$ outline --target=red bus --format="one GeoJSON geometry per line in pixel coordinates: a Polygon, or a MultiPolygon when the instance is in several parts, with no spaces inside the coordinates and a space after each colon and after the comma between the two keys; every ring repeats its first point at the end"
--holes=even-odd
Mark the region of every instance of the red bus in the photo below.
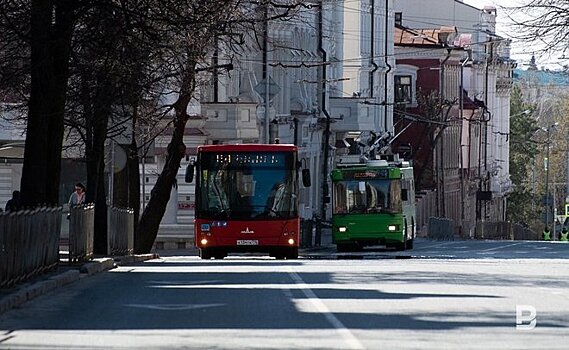
{"type": "MultiPolygon", "coordinates": [[[[198,146],[196,163],[189,165],[186,174],[186,182],[192,182],[195,173],[196,183],[196,199],[194,228],[195,244],[202,259],[223,259],[230,252],[265,252],[278,259],[294,259],[298,257],[300,230],[300,223],[298,211],[298,172],[299,164],[296,146],[281,144],[239,144],[235,145],[218,145],[198,146]]],[[[304,185],[309,185],[309,173],[306,169],[302,174],[304,185]]]]}

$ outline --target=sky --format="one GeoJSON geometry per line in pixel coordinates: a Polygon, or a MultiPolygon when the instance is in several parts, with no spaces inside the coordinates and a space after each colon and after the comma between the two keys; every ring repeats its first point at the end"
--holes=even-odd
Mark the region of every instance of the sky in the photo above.
{"type": "MultiPolygon", "coordinates": [[[[489,5],[493,5],[497,7],[497,33],[502,36],[508,38],[508,26],[510,22],[508,18],[504,13],[500,11],[500,6],[520,6],[529,1],[527,0],[463,0],[463,2],[470,5],[481,9],[485,6],[489,5]]],[[[511,57],[517,61],[518,61],[518,68],[525,69],[531,58],[531,54],[524,53],[527,51],[527,47],[522,43],[513,41],[511,48],[511,57]]],[[[560,60],[556,57],[540,57],[536,57],[538,67],[546,67],[554,70],[561,69],[563,64],[568,64],[567,60],[560,60]]]]}

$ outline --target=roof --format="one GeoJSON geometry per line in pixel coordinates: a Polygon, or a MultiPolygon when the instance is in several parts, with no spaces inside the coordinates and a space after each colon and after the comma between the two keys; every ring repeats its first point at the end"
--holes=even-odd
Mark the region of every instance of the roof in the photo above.
{"type": "Polygon", "coordinates": [[[397,26],[395,29],[394,42],[395,45],[405,46],[409,45],[416,46],[441,46],[438,41],[438,33],[437,36],[434,29],[422,29],[414,30],[409,28],[401,27],[397,26]]]}
{"type": "Polygon", "coordinates": [[[464,48],[472,45],[472,34],[466,33],[459,34],[456,27],[443,26],[438,28],[414,29],[396,25],[394,37],[394,42],[395,46],[404,46],[425,47],[440,48],[445,47],[460,48],[464,48]]]}

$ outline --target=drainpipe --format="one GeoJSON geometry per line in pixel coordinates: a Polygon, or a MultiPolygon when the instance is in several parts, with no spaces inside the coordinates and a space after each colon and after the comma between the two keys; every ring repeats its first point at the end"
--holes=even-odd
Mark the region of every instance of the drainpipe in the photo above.
{"type": "MultiPolygon", "coordinates": [[[[489,173],[487,170],[487,158],[488,148],[487,144],[488,140],[488,123],[491,119],[491,114],[488,109],[489,83],[489,66],[493,59],[493,47],[492,38],[490,38],[489,53],[489,57],[486,58],[485,77],[484,83],[485,87],[484,96],[484,109],[480,126],[482,131],[482,124],[484,131],[484,135],[480,135],[479,160],[479,173],[478,173],[480,181],[479,186],[479,191],[488,190],[488,183],[483,187],[482,167],[482,151],[484,148],[484,167],[485,175],[487,182],[490,178],[489,173]],[[487,114],[488,118],[483,117],[487,114]]],[[[479,201],[478,206],[479,213],[478,214],[478,219],[482,219],[482,205],[484,208],[484,219],[487,215],[487,203],[486,202],[479,201]]],[[[488,50],[488,46],[486,46],[486,50],[488,50]]]]}
{"type": "MultiPolygon", "coordinates": [[[[464,227],[465,214],[464,201],[465,196],[464,183],[464,161],[463,152],[462,141],[464,122],[464,71],[464,67],[470,59],[470,51],[467,51],[468,55],[460,65],[460,86],[459,97],[460,119],[461,126],[460,131],[460,170],[459,174],[460,178],[460,188],[461,198],[463,198],[463,201],[461,201],[461,214],[460,233],[462,237],[464,227]]],[[[468,146],[470,149],[470,144],[468,146]]]]}
{"type": "Polygon", "coordinates": [[[370,63],[373,67],[369,74],[369,86],[370,92],[369,97],[372,98],[374,97],[374,76],[375,72],[380,68],[375,62],[375,4],[375,0],[371,0],[370,9],[371,13],[370,20],[371,18],[370,43],[370,63]]]}
{"type": "Polygon", "coordinates": [[[324,115],[326,120],[322,146],[323,150],[322,179],[322,193],[320,213],[320,219],[317,226],[317,230],[315,240],[315,245],[319,247],[321,240],[322,221],[324,221],[326,217],[326,206],[329,192],[328,181],[328,164],[329,150],[330,128],[331,117],[327,110],[326,102],[327,70],[326,61],[327,63],[327,53],[323,46],[323,0],[319,0],[318,27],[318,52],[322,59],[323,64],[321,68],[320,103],[321,111],[324,115]]]}
{"type": "Polygon", "coordinates": [[[391,0],[386,0],[385,17],[385,47],[384,49],[385,65],[387,69],[384,74],[384,103],[385,101],[384,110],[384,125],[385,131],[387,131],[388,117],[388,77],[390,72],[392,68],[388,60],[388,49],[389,47],[388,42],[389,34],[388,36],[389,30],[389,1],[391,0]]]}
{"type": "Polygon", "coordinates": [[[299,135],[298,131],[299,123],[299,119],[295,117],[293,118],[294,128],[294,145],[298,146],[299,145],[298,136],[299,135]]]}
{"type": "MultiPolygon", "coordinates": [[[[219,91],[218,87],[219,83],[219,77],[218,70],[214,68],[213,73],[213,102],[219,102],[219,91]]],[[[215,47],[212,59],[212,66],[216,68],[219,64],[219,58],[218,41],[216,36],[215,41],[215,47]]]]}
{"type": "MultiPolygon", "coordinates": [[[[445,191],[444,181],[445,183],[444,172],[444,128],[441,127],[441,135],[439,140],[440,154],[440,168],[438,172],[440,191],[438,191],[439,195],[439,216],[445,217],[446,213],[445,200],[445,191]]],[[[450,57],[452,50],[453,49],[447,48],[447,54],[443,61],[439,64],[440,78],[440,100],[441,122],[445,122],[442,118],[444,114],[443,109],[445,94],[446,85],[445,82],[445,70],[444,66],[450,57]]]]}

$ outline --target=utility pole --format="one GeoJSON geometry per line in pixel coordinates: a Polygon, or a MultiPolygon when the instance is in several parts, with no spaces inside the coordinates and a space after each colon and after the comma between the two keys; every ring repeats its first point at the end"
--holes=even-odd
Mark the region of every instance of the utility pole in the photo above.
{"type": "Polygon", "coordinates": [[[549,126],[546,130],[547,134],[546,143],[546,157],[544,162],[546,174],[545,175],[545,196],[544,200],[545,206],[545,227],[548,228],[549,226],[549,158],[550,136],[550,129],[549,126]]]}
{"type": "Polygon", "coordinates": [[[549,210],[550,206],[549,185],[549,175],[550,163],[549,159],[550,155],[551,135],[551,129],[557,126],[558,124],[557,122],[545,128],[546,134],[546,157],[544,162],[546,175],[545,182],[545,201],[544,199],[545,207],[545,227],[549,227],[549,210]]]}
{"type": "Polygon", "coordinates": [[[270,143],[269,136],[269,107],[270,103],[269,99],[270,91],[268,66],[268,36],[269,32],[268,11],[268,4],[265,4],[264,13],[264,33],[263,48],[263,77],[265,81],[265,113],[264,117],[263,138],[263,143],[270,143]]]}

